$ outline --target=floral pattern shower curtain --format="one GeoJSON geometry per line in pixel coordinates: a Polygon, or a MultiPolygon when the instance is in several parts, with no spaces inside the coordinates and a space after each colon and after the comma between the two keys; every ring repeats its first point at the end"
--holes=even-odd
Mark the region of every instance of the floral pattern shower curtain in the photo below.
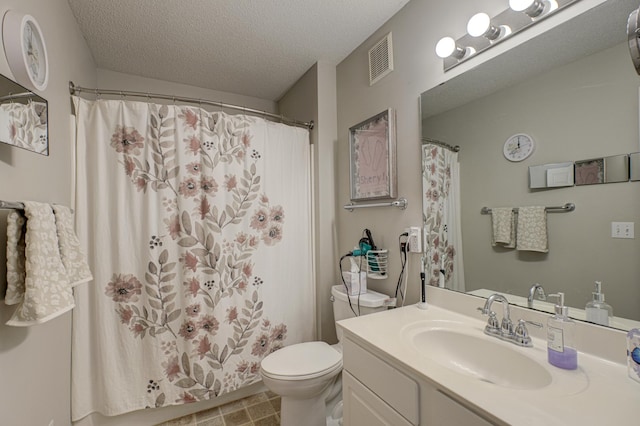
{"type": "Polygon", "coordinates": [[[462,245],[460,211],[460,188],[458,154],[445,148],[432,144],[422,144],[423,215],[425,238],[425,252],[424,263],[426,280],[429,285],[437,286],[460,291],[465,291],[464,275],[462,259],[462,245]]]}
{"type": "Polygon", "coordinates": [[[285,345],[313,339],[314,301],[311,252],[310,157],[308,131],[249,116],[210,112],[195,107],[108,100],[89,101],[74,97],[77,123],[77,232],[85,241],[95,281],[77,293],[77,308],[73,317],[72,416],[75,421],[94,411],[110,416],[139,409],[208,400],[258,381],[260,359],[285,345]]]}

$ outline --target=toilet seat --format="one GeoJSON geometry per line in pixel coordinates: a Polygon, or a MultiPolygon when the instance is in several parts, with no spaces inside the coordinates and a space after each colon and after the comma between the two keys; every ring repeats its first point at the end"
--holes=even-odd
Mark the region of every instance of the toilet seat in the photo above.
{"type": "Polygon", "coordinates": [[[342,354],[325,342],[306,342],[285,347],[265,357],[261,362],[262,374],[273,379],[294,381],[311,379],[331,374],[333,372],[341,370],[342,366],[342,354]]]}

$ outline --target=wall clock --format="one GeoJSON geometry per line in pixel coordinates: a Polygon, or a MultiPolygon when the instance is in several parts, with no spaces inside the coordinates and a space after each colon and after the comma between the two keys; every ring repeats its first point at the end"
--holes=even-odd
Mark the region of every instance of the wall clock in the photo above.
{"type": "Polygon", "coordinates": [[[504,144],[503,153],[506,159],[513,162],[523,161],[533,153],[535,147],[535,143],[532,137],[526,134],[520,133],[508,138],[504,144]]]}
{"type": "Polygon", "coordinates": [[[37,22],[32,16],[9,9],[5,14],[2,25],[3,43],[6,57],[10,68],[17,82],[25,86],[42,91],[46,88],[48,82],[49,70],[46,46],[42,32],[37,22]]]}

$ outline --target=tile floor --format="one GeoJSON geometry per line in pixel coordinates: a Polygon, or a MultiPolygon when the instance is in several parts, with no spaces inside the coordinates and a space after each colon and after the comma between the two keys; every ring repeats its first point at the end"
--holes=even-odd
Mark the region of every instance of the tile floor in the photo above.
{"type": "Polygon", "coordinates": [[[211,409],[185,416],[162,423],[156,426],[280,426],[280,397],[270,391],[266,391],[252,396],[211,409]]]}

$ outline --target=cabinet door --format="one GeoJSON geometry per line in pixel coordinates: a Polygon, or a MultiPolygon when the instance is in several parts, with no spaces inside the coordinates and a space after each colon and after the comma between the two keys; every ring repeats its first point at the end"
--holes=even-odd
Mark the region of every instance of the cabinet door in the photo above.
{"type": "Polygon", "coordinates": [[[490,426],[494,425],[466,407],[457,402],[435,388],[431,388],[427,393],[425,390],[425,396],[429,399],[428,406],[424,411],[426,424],[430,426],[450,426],[454,425],[475,426],[490,426]]]}
{"type": "Polygon", "coordinates": [[[343,371],[343,391],[344,411],[343,418],[344,426],[411,426],[413,425],[346,371],[343,371]]]}

